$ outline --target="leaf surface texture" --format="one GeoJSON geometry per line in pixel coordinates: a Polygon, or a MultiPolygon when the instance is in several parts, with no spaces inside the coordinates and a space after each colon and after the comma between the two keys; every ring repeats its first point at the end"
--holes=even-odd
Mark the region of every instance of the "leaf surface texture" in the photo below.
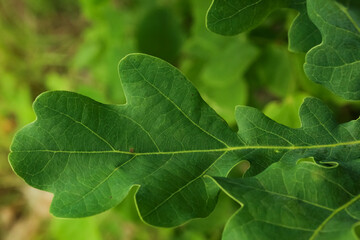
{"type": "Polygon", "coordinates": [[[299,16],[295,19],[289,32],[289,48],[294,51],[299,52],[305,52],[314,46],[320,43],[321,37],[318,30],[308,17],[306,9],[306,1],[300,0],[247,0],[243,1],[233,0],[213,0],[211,7],[208,11],[207,20],[207,27],[213,32],[224,35],[235,35],[245,31],[251,30],[259,25],[274,11],[281,8],[291,8],[299,11],[299,16]]]}
{"type": "Polygon", "coordinates": [[[117,205],[127,194],[133,186],[140,186],[136,195],[136,202],[140,217],[148,223],[159,226],[175,226],[194,218],[207,216],[214,209],[219,189],[215,183],[204,175],[225,177],[232,168],[242,160],[248,160],[252,164],[247,176],[259,174],[272,164],[281,160],[293,166],[299,158],[314,157],[316,161],[349,161],[360,156],[359,142],[360,144],[359,120],[338,125],[334,119],[331,112],[321,101],[314,98],[307,98],[300,108],[301,128],[293,129],[274,122],[259,111],[250,107],[236,107],[236,118],[239,130],[236,134],[228,126],[202,99],[190,82],[174,67],[160,59],[142,54],[130,54],[119,63],[119,72],[127,100],[126,105],[108,105],[99,103],[87,97],[75,93],[59,91],[45,93],[38,97],[33,106],[38,119],[18,132],[11,147],[10,162],[15,172],[32,186],[55,194],[50,210],[54,215],[62,217],[83,217],[99,213],[117,205]]]}
{"type": "Polygon", "coordinates": [[[360,160],[354,160],[330,167],[324,167],[308,161],[300,162],[295,166],[289,166],[282,162],[276,163],[260,174],[251,178],[237,179],[215,178],[224,191],[241,204],[242,208],[230,219],[225,228],[223,239],[252,239],[256,235],[257,239],[294,239],[298,240],[305,239],[327,239],[331,240],[346,239],[358,239],[355,229],[360,220],[360,188],[358,184],[360,160]]]}
{"type": "Polygon", "coordinates": [[[308,11],[311,19],[319,29],[322,35],[322,43],[309,51],[306,56],[306,62],[304,67],[306,75],[313,81],[323,85],[338,95],[346,99],[355,100],[360,100],[360,9],[360,5],[358,1],[347,1],[344,5],[332,0],[313,0],[308,2],[308,11]]]}

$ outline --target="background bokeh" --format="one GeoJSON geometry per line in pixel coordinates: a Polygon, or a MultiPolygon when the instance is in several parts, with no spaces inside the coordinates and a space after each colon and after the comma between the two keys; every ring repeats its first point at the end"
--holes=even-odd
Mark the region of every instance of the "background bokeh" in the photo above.
{"type": "MultiPolygon", "coordinates": [[[[324,100],[335,113],[339,122],[356,119],[360,112],[359,104],[342,100],[307,79],[303,71],[304,54],[289,52],[287,48],[287,30],[297,13],[289,10],[276,11],[260,26],[251,32],[233,37],[224,37],[209,32],[205,26],[205,16],[211,0],[61,0],[0,0],[0,239],[75,239],[79,240],[118,239],[130,240],[163,239],[219,239],[226,220],[240,207],[222,193],[216,210],[206,219],[195,220],[177,228],[169,229],[154,228],[143,223],[138,218],[133,199],[134,191],[116,208],[96,216],[82,219],[61,219],[51,216],[48,210],[52,196],[28,186],[13,173],[7,159],[12,138],[17,130],[35,119],[31,104],[39,93],[51,90],[69,90],[83,94],[102,102],[120,104],[126,102],[117,71],[117,65],[120,59],[130,52],[142,52],[162,58],[179,68],[193,83],[207,102],[236,130],[234,111],[235,105],[249,105],[263,110],[265,114],[279,122],[292,127],[299,127],[298,110],[305,96],[314,96],[324,100]]],[[[240,176],[247,166],[239,165],[231,172],[232,177],[240,176]]]]}

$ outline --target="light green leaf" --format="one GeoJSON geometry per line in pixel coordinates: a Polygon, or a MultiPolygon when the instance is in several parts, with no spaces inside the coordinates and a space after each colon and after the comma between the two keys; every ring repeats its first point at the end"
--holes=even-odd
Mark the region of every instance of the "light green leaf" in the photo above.
{"type": "Polygon", "coordinates": [[[75,239],[82,240],[102,240],[99,230],[98,223],[97,219],[93,218],[73,219],[63,219],[53,218],[50,223],[49,232],[47,237],[48,239],[61,240],[75,239]]]}
{"type": "Polygon", "coordinates": [[[248,98],[248,86],[244,76],[249,67],[254,61],[258,55],[258,49],[243,36],[238,36],[225,38],[221,36],[208,31],[204,25],[204,20],[208,4],[208,0],[199,0],[195,1],[191,1],[191,7],[193,19],[191,37],[186,42],[183,49],[183,55],[186,56],[181,62],[180,68],[190,79],[206,102],[223,118],[232,126],[236,125],[234,114],[235,105],[246,105],[248,98]]]}
{"type": "Polygon", "coordinates": [[[298,114],[300,107],[307,95],[302,93],[295,93],[292,95],[287,97],[282,101],[281,102],[277,101],[273,101],[267,104],[264,109],[263,111],[265,115],[279,123],[293,128],[300,127],[300,120],[298,114]]]}
{"type": "Polygon", "coordinates": [[[13,141],[9,160],[15,172],[29,184],[37,188],[54,193],[51,212],[57,216],[66,217],[80,217],[92,215],[106,210],[116,205],[123,200],[133,186],[140,186],[136,195],[136,202],[140,217],[150,224],[161,226],[174,226],[196,217],[205,217],[213,210],[218,192],[216,184],[204,175],[226,176],[233,166],[244,159],[249,160],[251,167],[247,175],[257,174],[281,159],[290,164],[295,164],[298,158],[313,157],[317,160],[330,161],[353,159],[360,156],[359,144],[360,140],[359,121],[337,125],[329,109],[317,99],[306,99],[300,110],[302,127],[298,129],[289,128],[272,121],[256,109],[248,107],[239,107],[235,110],[239,131],[237,136],[226,124],[200,97],[197,91],[176,68],[157,58],[140,54],[132,54],[123,59],[118,66],[127,101],[126,105],[104,105],[79,94],[68,92],[48,92],[39,96],[34,104],[37,120],[18,132],[13,141]]]}
{"type": "Polygon", "coordinates": [[[224,35],[235,35],[252,29],[256,27],[264,21],[270,13],[280,8],[292,8],[297,10],[300,12],[299,16],[295,19],[289,33],[289,48],[293,51],[305,52],[314,46],[320,43],[321,39],[319,32],[314,25],[308,18],[306,10],[306,2],[301,0],[246,0],[242,1],[234,0],[213,0],[211,7],[208,11],[207,20],[207,27],[212,31],[224,35]]]}
{"type": "Polygon", "coordinates": [[[258,54],[258,49],[245,40],[233,39],[232,43],[227,44],[225,43],[220,47],[218,47],[215,55],[209,56],[206,63],[205,63],[199,76],[200,83],[196,85],[199,91],[209,105],[213,107],[216,112],[226,120],[230,124],[235,124],[234,114],[234,110],[237,105],[243,105],[247,102],[248,94],[248,88],[244,75],[250,64],[254,61],[258,54]]]}
{"type": "Polygon", "coordinates": [[[255,239],[292,239],[296,240],[309,239],[345,240],[358,239],[355,229],[360,224],[360,188],[358,181],[360,174],[360,160],[343,161],[339,166],[326,167],[307,161],[300,162],[295,166],[290,166],[282,162],[276,163],[260,174],[254,177],[241,179],[214,178],[226,193],[243,206],[228,222],[223,233],[223,240],[242,239],[255,239]]]}
{"type": "MultiPolygon", "coordinates": [[[[358,2],[350,5],[351,12],[345,6],[333,0],[308,0],[308,12],[311,19],[319,29],[322,35],[323,43],[318,46],[310,50],[306,56],[306,62],[304,68],[307,75],[310,79],[325,86],[335,93],[347,99],[357,100],[360,99],[360,24],[359,18],[360,16],[360,7],[358,2]]],[[[349,4],[356,1],[347,1],[349,4]]]]}

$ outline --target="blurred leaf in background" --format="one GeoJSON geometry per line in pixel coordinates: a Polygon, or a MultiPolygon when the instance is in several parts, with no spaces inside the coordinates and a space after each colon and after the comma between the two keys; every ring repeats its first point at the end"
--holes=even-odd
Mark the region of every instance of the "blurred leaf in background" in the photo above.
{"type": "MultiPolygon", "coordinates": [[[[36,118],[31,108],[32,103],[36,96],[47,89],[48,79],[61,78],[61,84],[53,87],[64,85],[69,85],[70,74],[68,64],[79,42],[77,38],[84,22],[79,18],[79,10],[76,3],[72,1],[36,1],[32,0],[26,1],[18,0],[12,1],[0,0],[0,140],[0,239],[33,239],[40,235],[49,217],[47,207],[49,203],[49,195],[27,187],[12,171],[7,161],[8,149],[15,131],[36,118]]],[[[55,81],[51,80],[53,86],[55,81]]]]}
{"type": "Polygon", "coordinates": [[[246,105],[248,98],[248,87],[244,75],[249,66],[251,65],[258,55],[258,49],[247,40],[245,35],[225,38],[221,36],[208,31],[204,23],[206,12],[205,10],[208,6],[208,1],[200,0],[202,1],[191,1],[191,7],[193,19],[193,23],[189,37],[184,46],[183,53],[183,60],[180,66],[184,73],[194,84],[208,104],[213,108],[231,125],[235,125],[234,110],[236,105],[246,105]]]}
{"type": "MultiPolygon", "coordinates": [[[[299,127],[298,109],[305,96],[317,96],[337,110],[336,116],[340,122],[358,118],[360,107],[358,103],[346,102],[322,87],[308,80],[303,71],[304,54],[295,54],[288,51],[288,30],[297,13],[293,11],[276,10],[257,28],[247,33],[232,37],[225,37],[209,32],[205,25],[205,15],[210,4],[209,0],[83,0],[79,1],[63,0],[0,0],[0,239],[92,239],[161,240],[171,239],[188,240],[219,239],[225,222],[238,207],[233,201],[221,194],[218,205],[213,213],[205,220],[195,220],[175,229],[154,228],[142,223],[137,214],[133,199],[135,190],[116,208],[94,217],[81,219],[57,219],[49,215],[48,208],[51,196],[28,187],[11,171],[7,158],[12,137],[17,130],[35,119],[31,104],[39,93],[49,90],[69,90],[81,93],[101,102],[122,104],[125,100],[117,69],[119,60],[130,52],[142,52],[162,58],[179,68],[193,83],[207,102],[235,129],[234,111],[235,105],[247,105],[263,109],[266,115],[287,126],[299,127]]],[[[233,168],[232,176],[241,176],[248,167],[246,161],[233,168]]]]}
{"type": "Polygon", "coordinates": [[[184,32],[182,31],[179,19],[176,19],[173,13],[170,8],[164,7],[156,7],[147,12],[145,16],[141,20],[138,25],[136,31],[135,36],[138,50],[141,52],[146,53],[150,55],[156,56],[169,62],[176,65],[184,37],[184,32]]]}
{"type": "Polygon", "coordinates": [[[150,54],[166,60],[176,65],[179,55],[181,46],[184,39],[184,33],[181,23],[181,18],[174,8],[184,1],[172,1],[168,2],[164,1],[149,0],[127,1],[116,1],[106,0],[102,1],[92,0],[90,1],[84,0],[80,2],[82,11],[89,25],[84,31],[82,38],[83,42],[75,56],[73,63],[74,70],[87,77],[83,79],[91,82],[88,86],[83,82],[82,86],[77,91],[86,95],[90,95],[98,100],[106,100],[112,103],[125,103],[125,99],[119,79],[117,68],[119,60],[129,53],[136,52],[141,52],[150,54]],[[100,92],[103,96],[96,96],[100,92]]]}

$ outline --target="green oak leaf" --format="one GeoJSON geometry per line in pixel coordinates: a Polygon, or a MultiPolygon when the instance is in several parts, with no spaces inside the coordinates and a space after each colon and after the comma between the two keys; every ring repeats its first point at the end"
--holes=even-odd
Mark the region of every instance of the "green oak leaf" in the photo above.
{"type": "Polygon", "coordinates": [[[171,226],[180,224],[192,218],[207,216],[215,206],[218,188],[211,180],[202,178],[207,171],[214,171],[224,176],[238,160],[227,149],[241,144],[240,139],[227,125],[202,99],[190,82],[174,67],[160,59],[141,54],[129,55],[120,62],[119,70],[127,101],[126,105],[107,105],[99,103],[89,98],[75,93],[59,91],[45,93],[39,96],[33,105],[38,120],[22,129],[15,137],[11,149],[10,162],[16,173],[32,186],[55,194],[50,211],[55,215],[61,217],[82,217],[99,213],[117,205],[127,194],[133,186],[141,185],[136,195],[136,201],[140,215],[144,221],[161,226],[171,226]]]}
{"type": "Polygon", "coordinates": [[[223,235],[223,240],[242,239],[254,239],[255,234],[257,239],[292,239],[296,240],[309,239],[346,240],[359,239],[359,232],[355,230],[360,225],[360,186],[358,182],[360,175],[360,159],[341,162],[337,165],[333,163],[333,167],[325,167],[309,161],[302,161],[293,167],[283,162],[275,163],[259,175],[249,178],[238,179],[214,178],[224,191],[242,206],[238,212],[230,219],[225,228],[223,235]]]}
{"type": "Polygon", "coordinates": [[[306,56],[306,61],[304,68],[307,75],[310,79],[325,86],[332,91],[346,99],[356,100],[360,99],[360,7],[358,1],[348,1],[347,5],[343,5],[333,0],[308,0],[308,12],[311,19],[321,32],[323,40],[321,44],[310,50],[306,56]],[[345,6],[350,6],[350,8],[346,8],[345,6]]]}
{"type": "Polygon", "coordinates": [[[279,159],[290,164],[295,164],[298,158],[313,157],[317,160],[335,161],[340,158],[345,160],[360,157],[360,134],[359,120],[337,125],[330,110],[319,100],[307,97],[300,109],[301,128],[293,129],[274,122],[259,111],[250,107],[236,107],[236,117],[239,130],[237,134],[205,103],[190,82],[174,67],[160,59],[142,54],[130,54],[119,63],[119,72],[127,100],[126,105],[109,105],[99,103],[87,97],[74,93],[61,91],[49,92],[39,95],[33,106],[38,119],[19,131],[14,138],[9,159],[14,171],[30,185],[54,194],[51,211],[54,215],[62,217],[83,217],[99,213],[113,207],[123,200],[133,186],[139,186],[135,199],[140,217],[150,224],[161,226],[175,226],[193,218],[206,216],[214,209],[219,189],[215,183],[203,175],[221,176],[225,177],[232,168],[242,160],[247,160],[252,164],[247,176],[258,174],[279,159]]]}
{"type": "Polygon", "coordinates": [[[207,15],[207,25],[208,29],[216,33],[224,35],[235,35],[245,31],[251,30],[259,25],[267,18],[269,14],[278,9],[283,8],[292,8],[300,12],[299,14],[293,23],[289,31],[289,49],[296,52],[306,52],[311,48],[321,42],[321,36],[318,30],[308,17],[306,9],[306,1],[300,0],[245,0],[241,1],[237,0],[213,0],[207,15]]]}

